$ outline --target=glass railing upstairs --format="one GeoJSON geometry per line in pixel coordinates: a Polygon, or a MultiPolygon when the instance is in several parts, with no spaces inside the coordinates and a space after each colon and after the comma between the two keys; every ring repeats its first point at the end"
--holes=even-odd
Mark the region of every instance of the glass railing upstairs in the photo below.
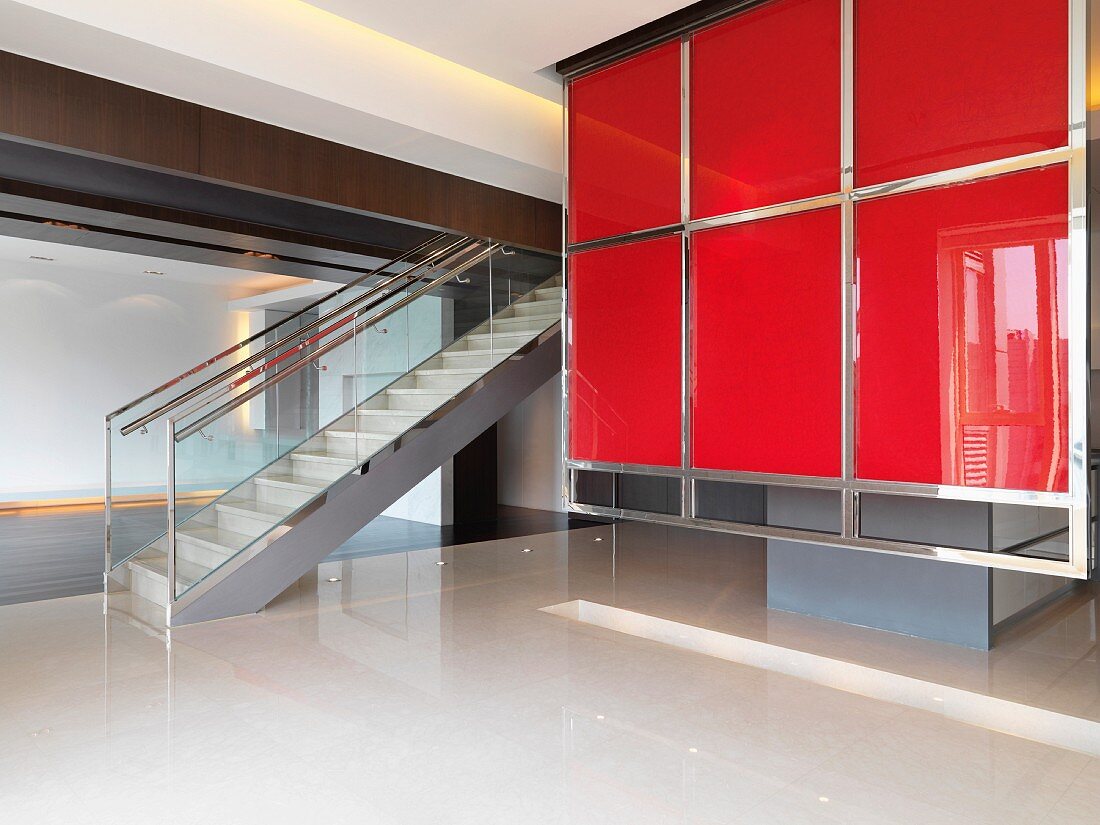
{"type": "MultiPolygon", "coordinates": [[[[470,238],[438,234],[249,336],[108,414],[105,419],[106,517],[107,570],[111,570],[164,532],[167,519],[167,484],[164,467],[166,453],[165,422],[172,411],[218,390],[254,365],[289,350],[313,330],[333,321],[351,308],[378,300],[391,290],[423,277],[430,277],[431,270],[477,242],[470,238]]],[[[218,492],[217,488],[179,490],[179,504],[184,510],[197,508],[218,492]]]]}
{"type": "Polygon", "coordinates": [[[169,418],[165,447],[169,458],[168,531],[128,562],[139,594],[161,594],[170,602],[246,550],[271,542],[334,483],[361,469],[368,461],[516,351],[557,323],[562,315],[558,258],[509,250],[488,241],[447,267],[437,269],[428,283],[408,285],[369,310],[360,310],[319,330],[294,351],[272,355],[238,378],[228,391],[178,410],[169,418]],[[210,491],[204,499],[192,491],[210,491]]]}

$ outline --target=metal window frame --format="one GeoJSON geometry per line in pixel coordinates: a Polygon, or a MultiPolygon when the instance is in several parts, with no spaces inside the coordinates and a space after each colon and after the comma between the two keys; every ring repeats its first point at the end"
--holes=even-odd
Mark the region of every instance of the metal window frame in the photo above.
{"type": "MultiPolygon", "coordinates": [[[[756,6],[737,6],[720,17],[707,19],[678,35],[681,45],[681,223],[568,245],[570,84],[580,73],[563,80],[563,294],[562,445],[563,497],[566,510],[598,516],[639,520],[744,534],[939,558],[943,560],[1082,579],[1091,576],[1094,558],[1089,492],[1089,405],[1090,315],[1087,140],[1088,26],[1090,0],[1069,0],[1068,132],[1065,146],[864,187],[854,186],[855,99],[855,0],[840,0],[842,41],[840,75],[842,112],[840,173],[837,193],[696,220],[690,218],[690,82],[691,38],[694,33],[756,6]],[[864,480],[855,477],[855,205],[862,201],[1054,165],[1066,164],[1069,178],[1068,287],[1069,426],[1068,433],[1069,489],[1066,493],[864,480]],[[839,298],[843,312],[842,377],[842,475],[832,478],[696,469],[690,464],[690,391],[691,357],[689,276],[691,237],[695,231],[836,206],[842,214],[842,280],[839,298]],[[672,233],[683,235],[682,284],[681,467],[587,461],[570,458],[569,376],[573,331],[569,297],[569,257],[574,253],[672,233]],[[863,492],[1060,508],[1068,512],[1069,561],[1056,561],[868,538],[860,535],[859,498],[863,492]],[[835,489],[842,491],[842,531],[841,535],[694,518],[695,480],[721,480],[787,486],[835,489]],[[581,504],[574,500],[574,469],[672,476],[683,478],[682,512],[678,517],[581,504]]],[[[639,52],[636,47],[583,71],[585,75],[639,52]]]]}

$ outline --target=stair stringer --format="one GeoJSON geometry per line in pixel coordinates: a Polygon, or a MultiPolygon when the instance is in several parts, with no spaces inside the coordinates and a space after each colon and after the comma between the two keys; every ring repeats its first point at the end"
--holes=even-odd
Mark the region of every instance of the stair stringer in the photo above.
{"type": "Polygon", "coordinates": [[[296,515],[296,522],[276,538],[243,551],[172,603],[171,625],[176,626],[258,612],[398,499],[560,371],[562,347],[560,323],[549,329],[489,372],[416,429],[414,438],[401,437],[398,450],[387,447],[364,467],[362,474],[352,474],[338,481],[296,515]]]}

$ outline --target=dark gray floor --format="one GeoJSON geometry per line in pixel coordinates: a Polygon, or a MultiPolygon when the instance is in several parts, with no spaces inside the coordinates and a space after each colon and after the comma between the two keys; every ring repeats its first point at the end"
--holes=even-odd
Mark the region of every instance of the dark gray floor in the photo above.
{"type": "MultiPolygon", "coordinates": [[[[98,592],[102,590],[104,558],[103,507],[65,507],[0,513],[0,605],[98,592]]],[[[520,508],[500,507],[495,521],[469,525],[441,527],[382,516],[370,523],[330,556],[333,561],[438,546],[447,546],[568,529],[571,524],[566,514],[520,508]]],[[[147,537],[164,522],[163,506],[126,507],[125,518],[111,529],[125,546],[128,532],[147,537]]]]}

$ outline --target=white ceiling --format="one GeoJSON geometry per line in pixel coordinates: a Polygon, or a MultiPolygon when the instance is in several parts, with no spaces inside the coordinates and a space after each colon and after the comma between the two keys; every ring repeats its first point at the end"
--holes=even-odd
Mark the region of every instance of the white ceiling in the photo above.
{"type": "Polygon", "coordinates": [[[5,263],[19,264],[23,273],[27,266],[41,267],[44,273],[54,267],[90,273],[139,276],[155,279],[229,287],[255,294],[314,283],[306,279],[192,262],[157,258],[116,251],[0,235],[0,277],[5,263]],[[164,275],[148,274],[146,270],[164,275]]]}
{"type": "Polygon", "coordinates": [[[309,0],[310,4],[510,84],[558,102],[561,98],[560,78],[539,72],[562,59],[691,4],[682,0],[417,0],[408,3],[391,0],[309,0]]]}

